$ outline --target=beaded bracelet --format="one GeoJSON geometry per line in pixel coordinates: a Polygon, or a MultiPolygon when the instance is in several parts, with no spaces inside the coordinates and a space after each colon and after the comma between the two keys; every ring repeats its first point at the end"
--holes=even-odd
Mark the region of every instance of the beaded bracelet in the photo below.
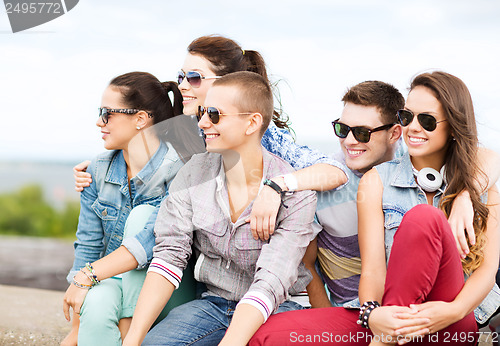
{"type": "Polygon", "coordinates": [[[85,268],[81,268],[81,270],[80,271],[86,275],[91,282],[91,286],[94,286],[95,284],[93,276],[88,272],[83,269],[85,268]]]}
{"type": "Polygon", "coordinates": [[[97,276],[90,262],[87,262],[85,266],[89,271],[90,273],[89,279],[90,277],[90,279],[93,283],[95,285],[99,284],[100,282],[97,278],[97,276]]]}
{"type": "Polygon", "coordinates": [[[376,301],[368,301],[364,303],[360,309],[359,317],[357,323],[359,325],[364,328],[369,329],[368,320],[371,313],[375,308],[380,307],[380,303],[376,301]]]}
{"type": "Polygon", "coordinates": [[[86,289],[88,290],[93,287],[92,285],[88,285],[82,284],[77,281],[73,278],[73,279],[72,283],[77,287],[82,289],[86,289]]]}

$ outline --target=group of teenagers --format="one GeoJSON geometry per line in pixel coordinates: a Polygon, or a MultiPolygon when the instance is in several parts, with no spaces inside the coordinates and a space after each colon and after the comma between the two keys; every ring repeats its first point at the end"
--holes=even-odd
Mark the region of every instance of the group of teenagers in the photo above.
{"type": "Polygon", "coordinates": [[[412,343],[419,344],[476,344],[479,327],[486,325],[500,306],[500,291],[494,280],[499,266],[499,197],[495,184],[500,172],[500,160],[494,152],[479,147],[474,111],[469,91],[461,79],[442,71],[422,73],[413,78],[406,101],[394,86],[380,81],[365,81],[349,88],[341,100],[345,106],[340,117],[332,122],[334,133],[339,138],[341,152],[331,156],[295,143],[285,120],[274,107],[273,91],[262,56],[256,51],[246,50],[230,38],[214,35],[197,38],[187,47],[187,56],[175,82],[162,82],[147,72],[132,72],[115,77],[104,90],[97,122],[107,151],[75,167],[76,188],[82,193],[73,267],[67,277],[70,284],[64,296],[63,309],[73,328],[61,345],[272,345],[337,343],[347,345],[412,343]]]}

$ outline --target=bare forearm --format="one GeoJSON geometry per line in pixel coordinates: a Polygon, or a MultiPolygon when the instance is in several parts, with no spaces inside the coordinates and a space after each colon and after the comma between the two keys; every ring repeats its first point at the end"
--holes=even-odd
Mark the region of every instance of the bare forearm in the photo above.
{"type": "Polygon", "coordinates": [[[361,304],[367,301],[376,301],[381,302],[383,296],[385,281],[385,273],[383,273],[383,276],[362,274],[360,278],[359,289],[359,299],[361,304]]]}
{"type": "Polygon", "coordinates": [[[462,319],[476,308],[486,296],[494,285],[494,274],[480,270],[483,268],[478,268],[469,278],[460,292],[452,303],[453,309],[451,310],[455,311],[454,320],[450,322],[453,323],[462,319]]]}
{"type": "MultiPolygon", "coordinates": [[[[324,191],[333,189],[347,182],[347,178],[344,172],[340,169],[332,165],[320,163],[321,164],[316,164],[291,173],[297,180],[297,191],[305,190],[324,191]]],[[[290,187],[287,187],[282,178],[272,178],[285,192],[290,187]]]]}
{"type": "MultiPolygon", "coordinates": [[[[332,305],[326,293],[325,287],[323,282],[318,274],[317,274],[315,270],[311,271],[313,278],[307,287],[308,294],[310,303],[312,308],[316,308],[331,307],[332,305]]],[[[307,269],[311,270],[310,268],[307,269]]]]}
{"type": "Polygon", "coordinates": [[[261,312],[256,308],[248,304],[239,304],[236,309],[229,327],[224,337],[219,345],[235,346],[236,345],[247,345],[248,342],[264,322],[264,318],[261,312]]]}
{"type": "Polygon", "coordinates": [[[135,258],[123,245],[118,248],[110,254],[94,262],[92,265],[99,280],[103,280],[116,275],[121,274],[136,268],[138,264],[137,260],[135,258]]]}

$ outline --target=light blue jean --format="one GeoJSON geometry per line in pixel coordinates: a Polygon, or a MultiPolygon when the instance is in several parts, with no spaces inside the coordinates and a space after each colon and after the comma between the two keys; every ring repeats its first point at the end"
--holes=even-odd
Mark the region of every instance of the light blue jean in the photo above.
{"type": "MultiPolygon", "coordinates": [[[[206,296],[184,304],[170,311],[167,317],[157,324],[147,335],[142,345],[194,345],[198,346],[203,345],[217,345],[222,339],[232,319],[238,301],[230,301],[220,297],[214,296],[206,296]]],[[[301,305],[292,301],[287,301],[280,305],[276,313],[295,310],[304,309],[301,305]]]]}
{"type": "MultiPolygon", "coordinates": [[[[118,326],[119,319],[132,317],[148,269],[141,270],[132,270],[123,274],[119,277],[114,277],[104,280],[89,291],[85,299],[81,310],[78,346],[95,345],[122,345],[121,336],[118,326]]],[[[196,286],[191,269],[186,269],[184,274],[181,286],[176,291],[158,319],[163,318],[170,310],[195,298],[196,286]]],[[[139,205],[132,210],[126,222],[124,233],[124,237],[132,237],[142,230],[155,208],[149,205],[139,205]]]]}

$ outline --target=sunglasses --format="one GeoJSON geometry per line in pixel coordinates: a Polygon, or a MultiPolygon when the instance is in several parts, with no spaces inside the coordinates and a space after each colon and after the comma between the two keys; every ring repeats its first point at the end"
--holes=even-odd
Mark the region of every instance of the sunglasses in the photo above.
{"type": "MultiPolygon", "coordinates": [[[[99,116],[102,120],[104,124],[107,124],[109,120],[109,115],[112,113],[131,114],[135,114],[141,111],[142,110],[136,109],[112,109],[104,107],[100,107],[99,110],[99,116]]],[[[149,112],[145,112],[150,116],[148,117],[152,117],[152,114],[149,112]]]]}
{"type": "Polygon", "coordinates": [[[201,85],[201,81],[204,79],[215,79],[222,78],[219,76],[212,76],[206,77],[202,76],[200,72],[194,71],[189,71],[186,73],[182,70],[178,72],[177,77],[177,81],[179,85],[180,85],[186,77],[187,81],[192,87],[197,88],[201,85]]]}
{"type": "MultiPolygon", "coordinates": [[[[424,130],[431,132],[435,130],[438,123],[443,122],[448,120],[444,119],[446,120],[437,121],[435,117],[429,114],[423,113],[418,113],[417,118],[419,123],[424,130]]],[[[414,113],[408,110],[398,110],[397,114],[401,125],[404,127],[408,126],[412,122],[414,118],[414,113]]]]}
{"type": "Polygon", "coordinates": [[[220,110],[215,107],[208,107],[198,106],[197,115],[198,121],[200,121],[202,117],[206,112],[212,124],[217,124],[220,120],[220,116],[223,115],[247,115],[254,114],[249,112],[241,113],[224,114],[219,111],[220,110]]]}
{"type": "Polygon", "coordinates": [[[395,124],[387,124],[373,129],[369,129],[365,127],[351,127],[338,121],[339,119],[332,122],[335,134],[340,138],[346,138],[351,130],[354,137],[358,142],[363,143],[369,143],[372,133],[384,130],[391,128],[395,124]]]}

